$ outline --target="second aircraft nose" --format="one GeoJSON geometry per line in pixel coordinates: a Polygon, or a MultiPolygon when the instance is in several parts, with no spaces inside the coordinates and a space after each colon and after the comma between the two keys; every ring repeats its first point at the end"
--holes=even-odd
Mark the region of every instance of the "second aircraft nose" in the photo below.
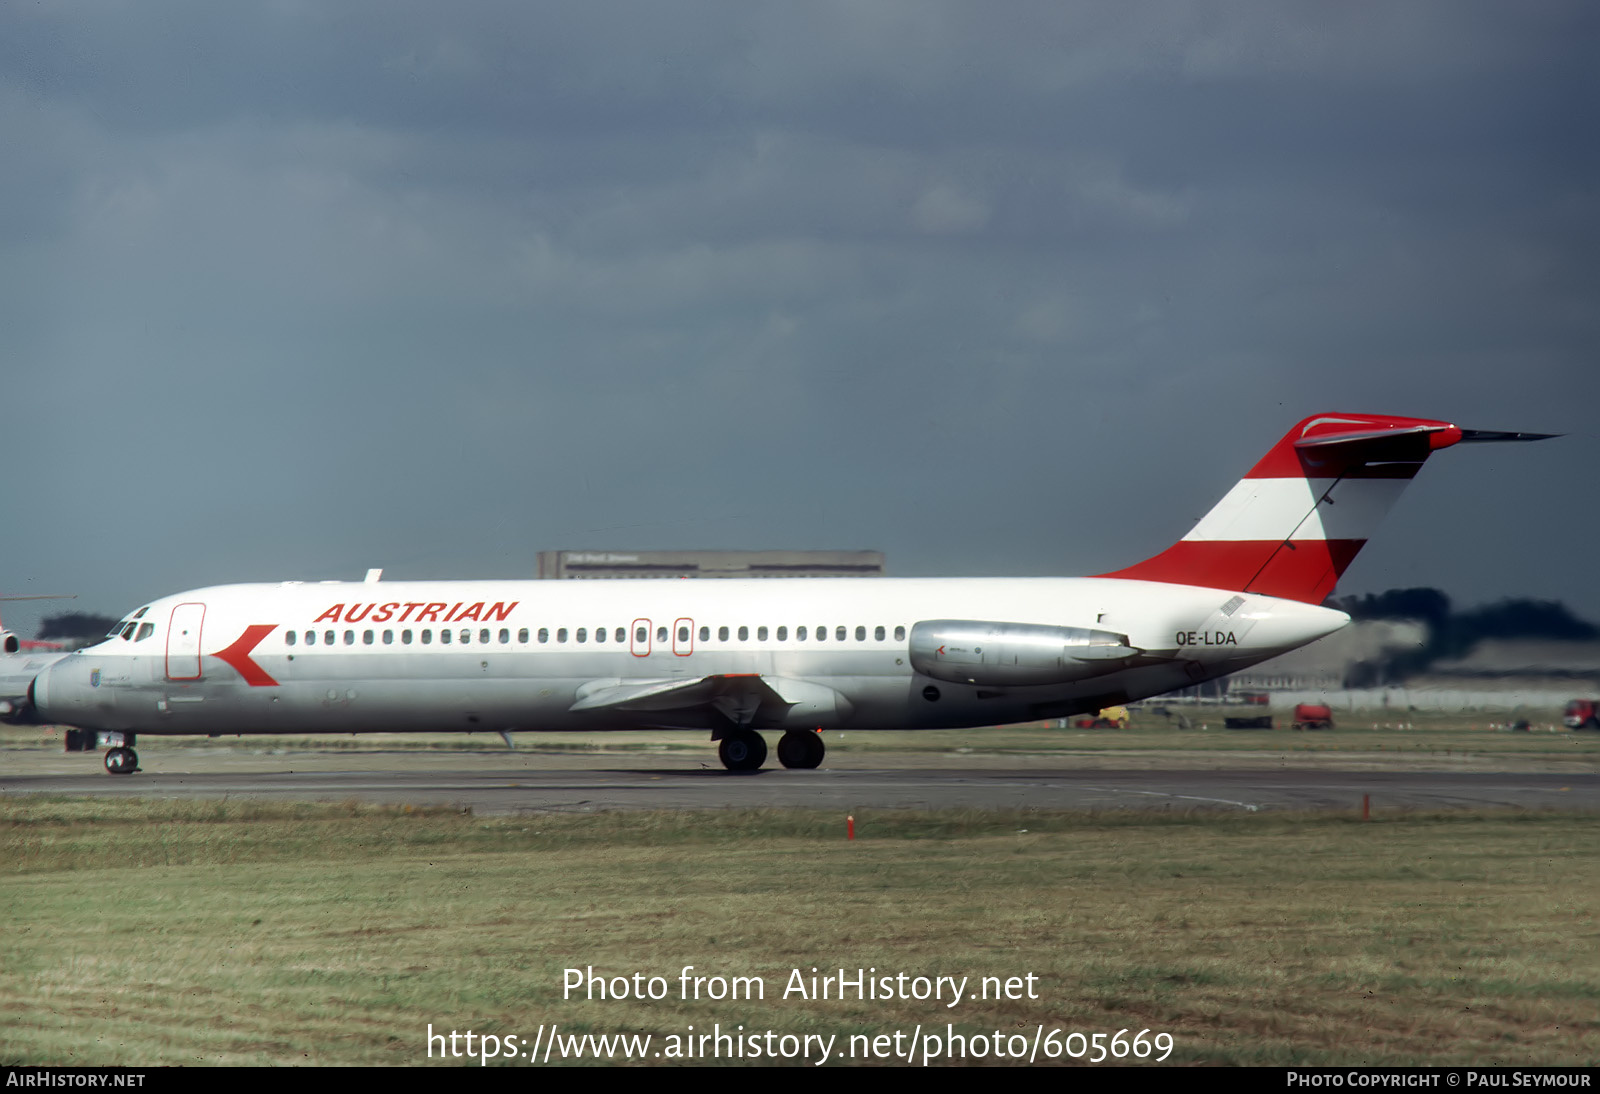
{"type": "Polygon", "coordinates": [[[91,668],[85,658],[73,654],[49,666],[36,677],[30,688],[35,707],[44,721],[72,725],[89,726],[88,716],[99,707],[110,709],[110,694],[99,694],[99,670],[91,668]]]}

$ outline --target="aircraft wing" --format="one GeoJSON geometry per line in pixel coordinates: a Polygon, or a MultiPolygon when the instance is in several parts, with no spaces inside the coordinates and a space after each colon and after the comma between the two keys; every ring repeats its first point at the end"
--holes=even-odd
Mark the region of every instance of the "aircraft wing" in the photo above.
{"type": "Polygon", "coordinates": [[[608,678],[590,681],[578,689],[576,702],[568,709],[575,711],[605,710],[634,713],[713,711],[740,728],[770,728],[805,725],[814,718],[848,716],[852,708],[848,700],[832,688],[811,681],[751,674],[715,674],[697,678],[647,679],[608,678]]]}

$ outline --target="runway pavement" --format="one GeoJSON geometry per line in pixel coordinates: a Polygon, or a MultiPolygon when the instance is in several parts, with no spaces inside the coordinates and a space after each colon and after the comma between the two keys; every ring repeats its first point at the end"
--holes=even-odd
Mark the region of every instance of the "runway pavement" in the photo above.
{"type": "Polygon", "coordinates": [[[1600,774],[1587,770],[1525,772],[1270,766],[1212,756],[1230,767],[1070,767],[1062,758],[952,757],[939,767],[898,763],[895,755],[864,756],[809,772],[774,767],[747,774],[732,774],[686,754],[566,755],[492,752],[243,753],[220,750],[165,753],[160,769],[124,776],[106,775],[95,756],[0,751],[0,799],[29,794],[179,798],[249,798],[456,806],[484,816],[522,812],[776,807],[839,810],[911,808],[1358,811],[1367,795],[1374,809],[1446,810],[1491,808],[1600,810],[1600,774]]]}

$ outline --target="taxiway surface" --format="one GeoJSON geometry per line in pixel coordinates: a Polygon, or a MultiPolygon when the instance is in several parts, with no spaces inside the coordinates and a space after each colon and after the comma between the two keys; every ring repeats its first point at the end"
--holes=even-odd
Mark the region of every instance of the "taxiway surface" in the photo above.
{"type": "Polygon", "coordinates": [[[342,801],[460,807],[484,815],[539,811],[587,811],[637,809],[796,808],[846,811],[876,808],[1243,810],[1359,811],[1367,795],[1374,809],[1424,810],[1505,808],[1600,810],[1600,775],[1588,770],[1518,772],[1457,770],[1239,766],[1174,769],[1099,766],[1087,769],[1010,757],[984,757],[937,767],[899,765],[894,757],[865,757],[811,771],[768,768],[756,773],[730,773],[682,755],[554,756],[535,753],[243,753],[220,750],[163,756],[163,768],[120,777],[104,774],[95,756],[7,752],[0,761],[0,797],[36,794],[112,797],[342,801]]]}

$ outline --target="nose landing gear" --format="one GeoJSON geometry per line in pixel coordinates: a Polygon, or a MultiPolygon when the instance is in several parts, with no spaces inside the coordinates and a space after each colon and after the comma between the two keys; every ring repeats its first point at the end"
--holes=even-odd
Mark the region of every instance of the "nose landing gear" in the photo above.
{"type": "Polygon", "coordinates": [[[138,770],[138,760],[136,751],[132,747],[120,746],[108,750],[104,758],[104,764],[108,773],[115,775],[122,775],[131,774],[138,770]]]}

